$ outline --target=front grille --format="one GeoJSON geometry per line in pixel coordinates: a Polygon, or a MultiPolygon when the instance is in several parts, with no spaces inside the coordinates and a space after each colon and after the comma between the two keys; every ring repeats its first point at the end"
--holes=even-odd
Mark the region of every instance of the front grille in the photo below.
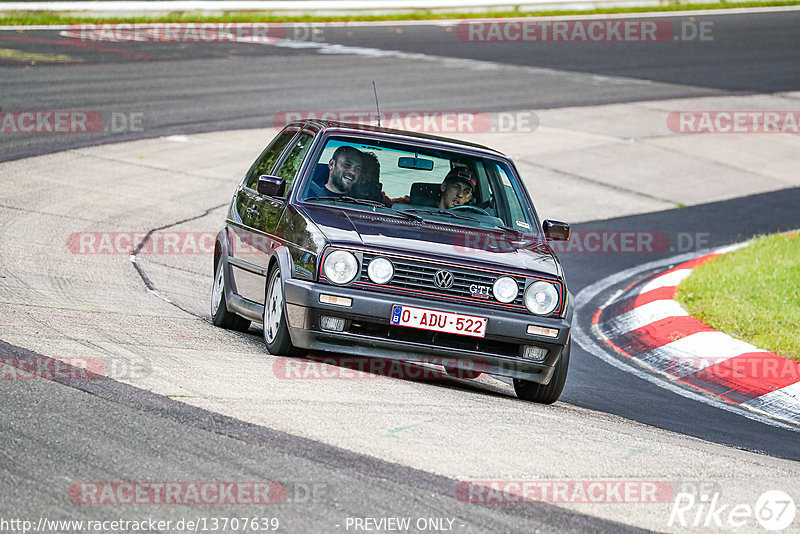
{"type": "MultiPolygon", "coordinates": [[[[492,294],[492,287],[496,279],[505,273],[492,272],[441,263],[416,260],[406,258],[390,257],[395,269],[395,275],[389,283],[378,287],[390,289],[423,292],[441,297],[462,300],[478,301],[508,309],[520,309],[526,311],[523,301],[523,293],[526,281],[524,277],[518,276],[511,276],[516,280],[518,287],[518,295],[512,303],[504,304],[495,300],[492,294]],[[452,272],[454,279],[452,287],[445,289],[437,287],[434,282],[434,275],[441,270],[452,272]],[[481,298],[473,296],[470,286],[477,284],[488,288],[488,298],[481,298]]],[[[380,255],[364,252],[360,279],[362,283],[366,283],[375,286],[369,280],[367,270],[369,262],[380,255]]]]}

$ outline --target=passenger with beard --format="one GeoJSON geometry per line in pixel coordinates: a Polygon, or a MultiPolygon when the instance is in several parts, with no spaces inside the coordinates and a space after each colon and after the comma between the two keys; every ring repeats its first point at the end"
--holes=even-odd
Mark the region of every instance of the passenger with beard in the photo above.
{"type": "Polygon", "coordinates": [[[351,146],[343,145],[336,149],[328,164],[328,180],[312,181],[309,190],[309,197],[338,197],[350,195],[354,185],[358,181],[362,171],[363,157],[361,151],[351,146]]]}

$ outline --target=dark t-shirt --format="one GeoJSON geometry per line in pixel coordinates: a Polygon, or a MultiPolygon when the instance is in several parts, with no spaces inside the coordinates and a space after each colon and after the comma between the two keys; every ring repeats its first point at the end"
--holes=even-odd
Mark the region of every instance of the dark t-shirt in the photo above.
{"type": "Polygon", "coordinates": [[[330,190],[323,185],[321,185],[316,182],[312,182],[309,187],[308,194],[306,198],[321,197],[340,197],[345,195],[337,193],[330,190]]]}
{"type": "Polygon", "coordinates": [[[330,171],[328,165],[322,164],[317,164],[308,191],[306,198],[321,197],[340,197],[344,195],[332,191],[326,188],[325,185],[329,178],[329,173],[330,171]]]}

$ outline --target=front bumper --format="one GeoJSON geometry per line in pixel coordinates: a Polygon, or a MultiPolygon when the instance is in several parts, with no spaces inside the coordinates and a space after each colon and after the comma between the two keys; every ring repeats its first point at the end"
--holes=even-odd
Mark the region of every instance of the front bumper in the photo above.
{"type": "Polygon", "coordinates": [[[549,318],[476,306],[427,300],[405,295],[387,294],[293,279],[284,281],[287,321],[293,345],[304,349],[329,351],[351,355],[433,363],[442,365],[446,362],[459,368],[547,384],[569,338],[571,326],[568,312],[567,319],[549,318]],[[474,338],[453,334],[438,333],[420,329],[389,325],[392,306],[396,304],[483,317],[488,318],[485,338],[474,338]],[[540,362],[522,358],[521,348],[526,344],[548,349],[547,356],[540,362]],[[340,317],[345,319],[345,329],[340,332],[325,330],[320,326],[320,316],[340,317]],[[352,306],[344,307],[320,302],[320,294],[352,299],[352,306]],[[547,337],[526,333],[529,325],[558,329],[558,337],[547,337]]]}

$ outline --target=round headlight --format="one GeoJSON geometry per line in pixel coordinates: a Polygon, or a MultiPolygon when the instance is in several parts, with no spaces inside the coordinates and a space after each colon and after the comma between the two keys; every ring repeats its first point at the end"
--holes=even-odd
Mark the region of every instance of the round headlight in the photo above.
{"type": "Polygon", "coordinates": [[[350,252],[342,250],[335,250],[327,255],[324,261],[323,268],[325,276],[332,282],[336,284],[346,284],[352,281],[358,275],[358,262],[354,254],[350,252]]]}
{"type": "Polygon", "coordinates": [[[394,274],[394,268],[392,262],[386,258],[382,257],[378,257],[369,262],[367,272],[368,270],[368,275],[371,281],[377,284],[384,284],[390,281],[394,274]]]}
{"type": "Polygon", "coordinates": [[[525,291],[525,304],[529,311],[538,315],[546,315],[552,312],[558,304],[558,293],[554,285],[548,282],[538,281],[531,284],[525,291]]]}
{"type": "Polygon", "coordinates": [[[503,276],[496,280],[493,285],[493,293],[495,298],[502,303],[509,303],[514,301],[518,294],[518,286],[516,281],[512,278],[508,276],[503,276]]]}

